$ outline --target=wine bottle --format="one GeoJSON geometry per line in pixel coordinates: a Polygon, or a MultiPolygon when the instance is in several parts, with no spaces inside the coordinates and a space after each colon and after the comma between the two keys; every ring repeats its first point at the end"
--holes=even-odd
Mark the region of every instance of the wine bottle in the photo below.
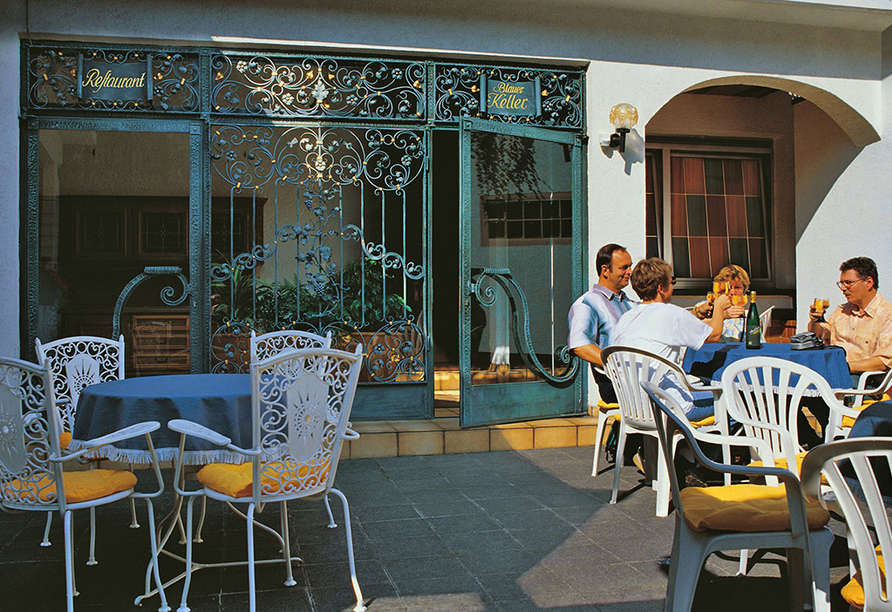
{"type": "Polygon", "coordinates": [[[756,303],[756,291],[751,291],[750,302],[744,325],[745,333],[745,345],[747,349],[757,349],[761,348],[761,329],[759,313],[756,303]]]}

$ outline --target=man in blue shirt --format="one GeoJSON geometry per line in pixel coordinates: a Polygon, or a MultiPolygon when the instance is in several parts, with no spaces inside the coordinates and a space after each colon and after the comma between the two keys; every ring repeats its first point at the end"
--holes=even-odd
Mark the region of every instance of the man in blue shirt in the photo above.
{"type": "MultiPolygon", "coordinates": [[[[610,337],[620,316],[632,308],[634,304],[622,290],[629,284],[632,270],[632,258],[624,247],[612,243],[601,247],[596,256],[596,264],[599,274],[598,283],[590,290],[578,298],[571,307],[568,316],[569,323],[568,346],[578,357],[594,365],[602,366],[601,349],[610,345],[610,337]]],[[[593,374],[603,401],[609,403],[616,403],[616,396],[609,378],[593,369],[593,374]]]]}

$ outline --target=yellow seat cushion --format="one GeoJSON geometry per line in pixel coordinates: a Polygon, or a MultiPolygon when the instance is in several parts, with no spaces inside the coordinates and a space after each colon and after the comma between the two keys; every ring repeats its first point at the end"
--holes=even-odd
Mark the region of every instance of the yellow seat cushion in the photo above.
{"type": "MultiPolygon", "coordinates": [[[[136,476],[131,472],[124,470],[115,470],[97,469],[63,473],[66,502],[70,504],[91,501],[133,488],[137,482],[136,476]]],[[[28,482],[23,485],[18,479],[12,480],[2,491],[3,498],[19,500],[25,502],[35,502],[35,496],[44,503],[56,498],[56,486],[51,476],[46,474],[36,482],[28,482]]]]}
{"type": "MultiPolygon", "coordinates": [[[[884,393],[880,399],[865,399],[860,406],[854,407],[857,410],[861,410],[874,403],[881,401],[888,401],[892,398],[888,393],[884,393]]],[[[855,417],[843,416],[841,423],[841,427],[850,429],[854,425],[855,417]]]]}
{"type": "MultiPolygon", "coordinates": [[[[797,468],[795,473],[800,474],[802,463],[808,451],[804,451],[797,454],[796,457],[797,468]]],[[[786,458],[781,457],[774,460],[775,467],[787,469],[787,463],[786,458]]],[[[762,461],[755,461],[748,464],[751,467],[763,467],[764,465],[762,461]]]]}
{"type": "MultiPolygon", "coordinates": [[[[751,484],[738,484],[734,485],[701,488],[689,486],[680,492],[685,521],[692,530],[699,531],[709,530],[742,532],[779,531],[790,529],[790,521],[785,489],[782,485],[777,487],[751,484]]],[[[829,513],[818,502],[806,503],[808,527],[817,528],[826,525],[829,520],[829,513]]]]}
{"type": "Polygon", "coordinates": [[[73,437],[71,432],[64,432],[59,435],[59,440],[60,446],[62,450],[67,450],[73,437]]]}
{"type": "MultiPolygon", "coordinates": [[[[271,495],[282,493],[292,493],[315,487],[324,482],[329,470],[330,461],[301,463],[288,459],[284,461],[275,461],[265,465],[262,469],[262,494],[271,495]]],[[[210,464],[202,468],[196,476],[202,485],[216,492],[235,498],[250,497],[253,493],[252,462],[240,464],[226,464],[222,463],[210,464]]]]}
{"type": "MultiPolygon", "coordinates": [[[[859,569],[854,575],[850,581],[842,588],[841,593],[842,597],[853,607],[861,609],[864,607],[865,600],[861,573],[859,569]]],[[[884,562],[882,553],[879,546],[875,549],[880,572],[880,576],[883,594],[886,595],[886,582],[884,562]]]]}
{"type": "Polygon", "coordinates": [[[710,416],[705,418],[698,421],[694,421],[690,422],[691,426],[697,428],[715,424],[715,415],[710,416]]]}

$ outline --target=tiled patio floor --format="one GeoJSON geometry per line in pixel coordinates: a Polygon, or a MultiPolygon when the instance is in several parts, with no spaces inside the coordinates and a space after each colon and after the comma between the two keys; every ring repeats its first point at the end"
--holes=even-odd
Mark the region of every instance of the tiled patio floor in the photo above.
{"type": "MultiPolygon", "coordinates": [[[[670,553],[674,518],[654,518],[655,492],[639,484],[635,468],[623,468],[622,488],[633,491],[613,507],[608,504],[613,470],[591,477],[591,446],[539,450],[348,460],[341,463],[336,483],[351,501],[358,574],[370,611],[596,611],[629,612],[663,610],[667,573],[658,560],[670,553]]],[[[353,609],[342,529],[328,530],[322,502],[289,505],[295,551],[305,562],[295,568],[298,586],[286,589],[281,565],[257,568],[259,611],[337,611],[353,609]]],[[[133,598],[141,591],[148,548],[146,520],[140,530],[129,530],[126,503],[99,510],[98,566],[87,567],[88,513],[76,514],[78,611],[122,612],[133,608],[133,598]]],[[[54,611],[65,610],[63,552],[60,521],[55,519],[51,548],[39,548],[45,517],[0,514],[0,601],[4,610],[54,611]]],[[[767,612],[786,610],[786,583],[779,558],[771,554],[746,577],[733,577],[737,560],[712,557],[701,577],[694,609],[767,612]]],[[[189,601],[194,612],[247,611],[245,568],[196,572],[189,601]]],[[[205,543],[196,546],[196,559],[240,558],[245,554],[245,522],[217,504],[210,504],[209,520],[204,532],[205,543]]],[[[837,594],[847,571],[844,542],[838,537],[833,556],[834,610],[846,610],[837,594]]],[[[271,539],[258,532],[257,557],[276,555],[278,548],[271,539]]],[[[177,610],[181,585],[167,589],[173,610],[177,610]]],[[[260,518],[278,522],[277,508],[269,507],[260,518]]],[[[161,570],[169,578],[177,567],[166,561],[161,570]]],[[[145,601],[141,609],[156,610],[158,599],[145,601]]],[[[161,502],[164,512],[172,507],[171,495],[161,502]]]]}

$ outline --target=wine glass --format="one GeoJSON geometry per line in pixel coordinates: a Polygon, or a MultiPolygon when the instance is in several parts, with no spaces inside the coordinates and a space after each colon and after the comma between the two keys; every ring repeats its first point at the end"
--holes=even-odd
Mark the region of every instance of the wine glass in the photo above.
{"type": "Polygon", "coordinates": [[[746,294],[736,294],[731,296],[731,302],[733,306],[744,306],[748,303],[748,298],[746,294]]]}

